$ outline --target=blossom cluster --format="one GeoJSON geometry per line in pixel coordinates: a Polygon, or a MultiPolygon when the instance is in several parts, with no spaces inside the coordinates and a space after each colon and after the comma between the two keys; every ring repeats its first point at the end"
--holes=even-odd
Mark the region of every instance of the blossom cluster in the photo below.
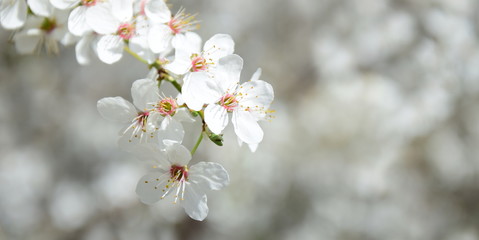
{"type": "Polygon", "coordinates": [[[26,54],[40,51],[43,47],[49,52],[57,53],[59,49],[58,42],[64,45],[75,44],[76,57],[79,64],[88,64],[94,54],[107,65],[120,61],[125,51],[132,55],[151,69],[145,78],[134,81],[131,88],[132,103],[121,97],[107,97],[97,101],[98,112],[106,119],[125,124],[120,133],[119,146],[154,167],[154,171],[142,177],[138,183],[136,191],[142,203],[152,204],[168,196],[173,196],[175,203],[179,202],[190,217],[196,220],[203,220],[208,212],[206,193],[211,190],[219,190],[229,183],[228,173],[219,163],[199,162],[190,166],[189,163],[205,135],[217,145],[223,146],[223,132],[231,119],[240,147],[244,142],[253,153],[263,138],[263,132],[258,122],[271,118],[269,108],[275,95],[271,85],[260,79],[261,69],[257,70],[248,81],[241,83],[240,78],[244,60],[234,52],[234,42],[231,36],[226,34],[216,34],[203,43],[201,37],[192,31],[199,25],[195,15],[188,14],[182,7],[173,15],[165,0],[0,0],[0,19],[2,27],[15,31],[13,38],[17,51],[26,54]],[[201,134],[191,151],[182,145],[185,133],[182,123],[198,121],[202,123],[201,134]],[[178,96],[168,97],[162,92],[162,82],[170,82],[178,91],[178,96]]]}

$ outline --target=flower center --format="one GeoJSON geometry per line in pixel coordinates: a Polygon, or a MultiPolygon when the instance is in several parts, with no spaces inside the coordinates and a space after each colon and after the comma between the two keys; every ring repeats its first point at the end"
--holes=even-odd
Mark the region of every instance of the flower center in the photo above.
{"type": "Polygon", "coordinates": [[[206,71],[208,68],[208,64],[205,58],[197,54],[192,54],[191,59],[191,71],[193,72],[206,71]]]}
{"type": "Polygon", "coordinates": [[[170,177],[173,182],[178,181],[178,182],[183,181],[187,181],[188,179],[188,169],[186,165],[184,166],[172,165],[170,169],[170,177]]]}
{"type": "Polygon", "coordinates": [[[147,120],[148,120],[149,112],[139,112],[137,118],[137,124],[143,128],[146,124],[147,120]]]}
{"type": "Polygon", "coordinates": [[[121,24],[118,29],[117,32],[118,35],[125,40],[130,40],[128,39],[132,38],[135,33],[135,25],[133,24],[127,23],[123,23],[125,24],[121,24]]]}
{"type": "Polygon", "coordinates": [[[97,0],[81,0],[81,4],[88,7],[93,6],[97,3],[97,0]]]}
{"type": "Polygon", "coordinates": [[[175,100],[171,98],[165,98],[161,100],[157,106],[157,109],[159,113],[163,116],[173,116],[175,113],[178,106],[175,100]]]}
{"type": "Polygon", "coordinates": [[[236,96],[228,93],[222,97],[219,103],[222,106],[229,112],[232,112],[238,105],[238,101],[236,98],[236,96]]]}
{"type": "Polygon", "coordinates": [[[193,15],[184,13],[184,8],[181,8],[172,18],[167,24],[173,33],[173,34],[177,34],[193,30],[193,29],[197,28],[199,22],[195,20],[196,15],[193,15]]]}
{"type": "Polygon", "coordinates": [[[43,22],[41,24],[40,29],[46,32],[47,33],[51,33],[56,27],[57,26],[56,21],[55,19],[44,18],[43,22]]]}

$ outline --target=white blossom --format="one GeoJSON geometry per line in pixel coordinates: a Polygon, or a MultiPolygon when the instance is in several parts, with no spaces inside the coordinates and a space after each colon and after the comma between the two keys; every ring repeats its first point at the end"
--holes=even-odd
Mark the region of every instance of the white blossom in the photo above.
{"type": "Polygon", "coordinates": [[[142,177],[137,184],[136,192],[143,203],[152,204],[170,195],[174,195],[174,203],[179,203],[184,208],[186,213],[193,219],[200,221],[204,220],[208,214],[207,197],[206,193],[211,190],[219,190],[229,184],[229,177],[227,172],[220,164],[209,162],[200,162],[190,166],[188,164],[192,157],[189,151],[181,144],[174,142],[170,142],[164,151],[153,145],[144,145],[136,151],[140,159],[155,163],[154,167],[159,171],[152,172],[142,177]]]}
{"type": "Polygon", "coordinates": [[[227,125],[229,121],[228,113],[232,113],[231,119],[236,134],[241,141],[249,144],[253,144],[252,150],[255,149],[254,145],[262,141],[263,132],[257,121],[265,119],[269,111],[269,107],[273,100],[274,94],[272,86],[262,80],[258,80],[259,72],[254,75],[252,80],[239,85],[240,74],[243,63],[242,59],[237,55],[229,55],[219,60],[218,68],[215,75],[211,76],[203,72],[196,72],[189,75],[190,79],[185,81],[182,90],[186,104],[192,109],[197,111],[202,109],[204,104],[208,104],[204,110],[205,121],[212,132],[219,135],[227,125]]]}

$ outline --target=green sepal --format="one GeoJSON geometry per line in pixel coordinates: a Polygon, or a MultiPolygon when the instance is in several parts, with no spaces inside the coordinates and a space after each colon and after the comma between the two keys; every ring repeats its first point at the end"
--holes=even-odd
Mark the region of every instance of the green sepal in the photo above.
{"type": "Polygon", "coordinates": [[[209,133],[208,136],[210,140],[214,143],[219,146],[223,146],[223,134],[219,134],[209,133]]]}

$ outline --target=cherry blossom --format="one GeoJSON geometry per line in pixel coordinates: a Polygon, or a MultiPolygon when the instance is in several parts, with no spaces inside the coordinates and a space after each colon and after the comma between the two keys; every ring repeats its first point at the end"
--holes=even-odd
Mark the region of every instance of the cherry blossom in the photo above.
{"type": "Polygon", "coordinates": [[[153,145],[144,145],[136,151],[138,157],[149,162],[156,162],[154,166],[157,170],[142,177],[137,184],[136,192],[143,203],[149,204],[153,204],[166,197],[173,195],[173,203],[179,203],[185,210],[185,211],[192,219],[200,221],[204,220],[208,214],[207,197],[206,193],[211,190],[219,190],[229,184],[229,177],[227,172],[219,163],[205,162],[200,162],[189,166],[188,164],[192,158],[190,152],[181,144],[174,142],[170,142],[164,151],[153,145]]]}
{"type": "MultiPolygon", "coordinates": [[[[235,132],[240,140],[249,144],[256,144],[262,141],[263,135],[263,131],[257,122],[266,116],[270,105],[274,97],[274,93],[271,85],[261,80],[249,81],[239,85],[240,73],[242,69],[243,61],[238,55],[229,55],[219,60],[219,64],[215,76],[210,76],[206,73],[202,72],[196,72],[189,75],[190,79],[186,81],[182,89],[185,101],[190,108],[198,111],[202,109],[204,104],[208,104],[204,110],[205,121],[211,131],[216,134],[220,134],[227,125],[229,121],[228,113],[232,113],[232,121],[235,132]]],[[[258,74],[253,75],[256,79],[258,74]]]]}
{"type": "Polygon", "coordinates": [[[173,40],[178,36],[195,29],[198,23],[195,19],[195,15],[187,14],[182,7],[176,14],[172,16],[171,11],[163,0],[147,0],[144,9],[144,11],[151,24],[148,34],[148,43],[151,50],[155,53],[160,53],[171,49],[173,40]]]}
{"type": "Polygon", "coordinates": [[[219,59],[228,55],[233,54],[234,50],[234,42],[229,34],[217,34],[210,38],[204,45],[203,50],[201,50],[201,40],[200,36],[192,32],[188,32],[183,35],[177,36],[172,43],[175,49],[175,57],[173,62],[165,66],[166,69],[176,74],[182,75],[190,71],[193,72],[205,71],[212,72],[217,65],[219,59]]]}

